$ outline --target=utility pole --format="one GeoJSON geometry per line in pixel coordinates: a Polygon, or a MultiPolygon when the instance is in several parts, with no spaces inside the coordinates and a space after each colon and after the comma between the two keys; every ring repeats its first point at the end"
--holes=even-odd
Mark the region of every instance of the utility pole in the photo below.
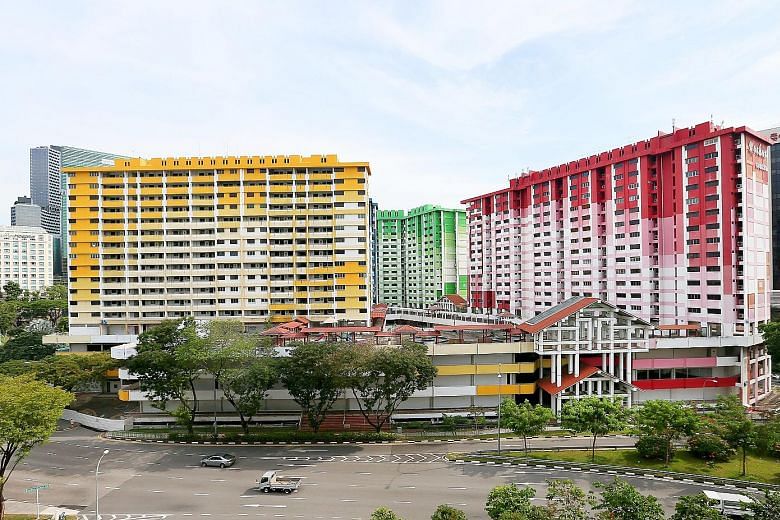
{"type": "Polygon", "coordinates": [[[501,365],[499,362],[498,369],[498,408],[497,412],[498,416],[498,455],[501,456],[501,410],[502,388],[502,381],[503,379],[501,371],[501,365]]]}

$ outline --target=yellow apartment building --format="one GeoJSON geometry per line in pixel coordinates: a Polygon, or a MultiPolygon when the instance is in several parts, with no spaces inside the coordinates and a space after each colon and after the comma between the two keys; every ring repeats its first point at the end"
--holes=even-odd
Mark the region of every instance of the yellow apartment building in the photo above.
{"type": "Polygon", "coordinates": [[[163,320],[191,316],[197,319],[240,319],[250,328],[303,316],[315,322],[364,325],[369,321],[370,277],[368,185],[370,170],[368,162],[342,162],[335,155],[263,156],[135,159],[117,159],[113,165],[67,168],[69,255],[68,259],[70,338],[48,336],[47,343],[85,343],[91,351],[126,341],[163,320]]]}

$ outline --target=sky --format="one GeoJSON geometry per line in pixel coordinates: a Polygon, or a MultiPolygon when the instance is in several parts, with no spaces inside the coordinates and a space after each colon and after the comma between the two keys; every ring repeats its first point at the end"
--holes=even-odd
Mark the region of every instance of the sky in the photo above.
{"type": "Polygon", "coordinates": [[[29,193],[29,147],[47,144],[67,145],[141,157],[336,153],[342,160],[371,162],[370,193],[383,209],[406,209],[427,203],[456,207],[463,198],[499,189],[525,169],[541,169],[669,131],[674,120],[679,128],[706,121],[761,129],[780,126],[780,32],[776,3],[744,1],[499,1],[309,1],[54,1],[22,2],[2,1],[3,30],[0,34],[0,223],[8,223],[14,198],[29,193]]]}

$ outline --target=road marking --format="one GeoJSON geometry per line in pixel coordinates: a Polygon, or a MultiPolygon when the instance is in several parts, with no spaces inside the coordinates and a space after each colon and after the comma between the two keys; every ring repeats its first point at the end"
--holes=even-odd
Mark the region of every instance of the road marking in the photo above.
{"type": "Polygon", "coordinates": [[[194,493],[194,496],[207,496],[210,494],[206,493],[194,493]]]}
{"type": "Polygon", "coordinates": [[[225,482],[225,479],[211,479],[211,482],[225,482]]]}
{"type": "Polygon", "coordinates": [[[416,486],[401,486],[402,489],[416,489],[416,486]]]}
{"type": "Polygon", "coordinates": [[[457,490],[466,490],[469,488],[465,487],[448,487],[448,489],[457,490]]]}
{"type": "Polygon", "coordinates": [[[358,500],[352,499],[341,499],[341,502],[355,502],[358,500]]]}

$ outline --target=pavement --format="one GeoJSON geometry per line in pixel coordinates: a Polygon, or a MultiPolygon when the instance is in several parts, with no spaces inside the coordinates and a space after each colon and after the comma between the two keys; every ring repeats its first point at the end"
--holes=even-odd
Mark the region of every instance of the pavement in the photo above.
{"type": "MultiPolygon", "coordinates": [[[[14,473],[6,486],[8,512],[35,512],[34,496],[23,491],[36,484],[50,484],[40,495],[43,506],[78,511],[80,520],[95,520],[95,464],[103,449],[111,450],[101,464],[97,493],[100,497],[100,515],[103,520],[139,519],[244,518],[368,519],[372,511],[383,504],[408,520],[427,519],[439,504],[449,503],[465,511],[471,520],[487,518],[483,508],[488,493],[494,486],[511,482],[536,489],[538,503],[543,503],[547,479],[570,478],[585,489],[592,489],[595,481],[609,481],[612,476],[561,469],[460,464],[445,461],[447,451],[466,451],[495,448],[495,442],[452,443],[272,446],[219,446],[151,444],[109,440],[81,427],[55,433],[50,443],[36,448],[14,473]],[[257,493],[252,487],[261,473],[274,468],[284,475],[303,477],[300,490],[291,495],[257,493]],[[238,461],[232,469],[201,468],[198,463],[203,456],[225,451],[237,455],[238,461]]],[[[639,476],[626,478],[643,493],[656,495],[669,512],[679,496],[719,487],[639,476]]],[[[533,448],[565,448],[590,446],[587,438],[550,438],[532,440],[533,448]]],[[[633,438],[604,438],[599,445],[631,446],[633,438]]],[[[521,449],[523,441],[503,441],[502,449],[521,449]]]]}

